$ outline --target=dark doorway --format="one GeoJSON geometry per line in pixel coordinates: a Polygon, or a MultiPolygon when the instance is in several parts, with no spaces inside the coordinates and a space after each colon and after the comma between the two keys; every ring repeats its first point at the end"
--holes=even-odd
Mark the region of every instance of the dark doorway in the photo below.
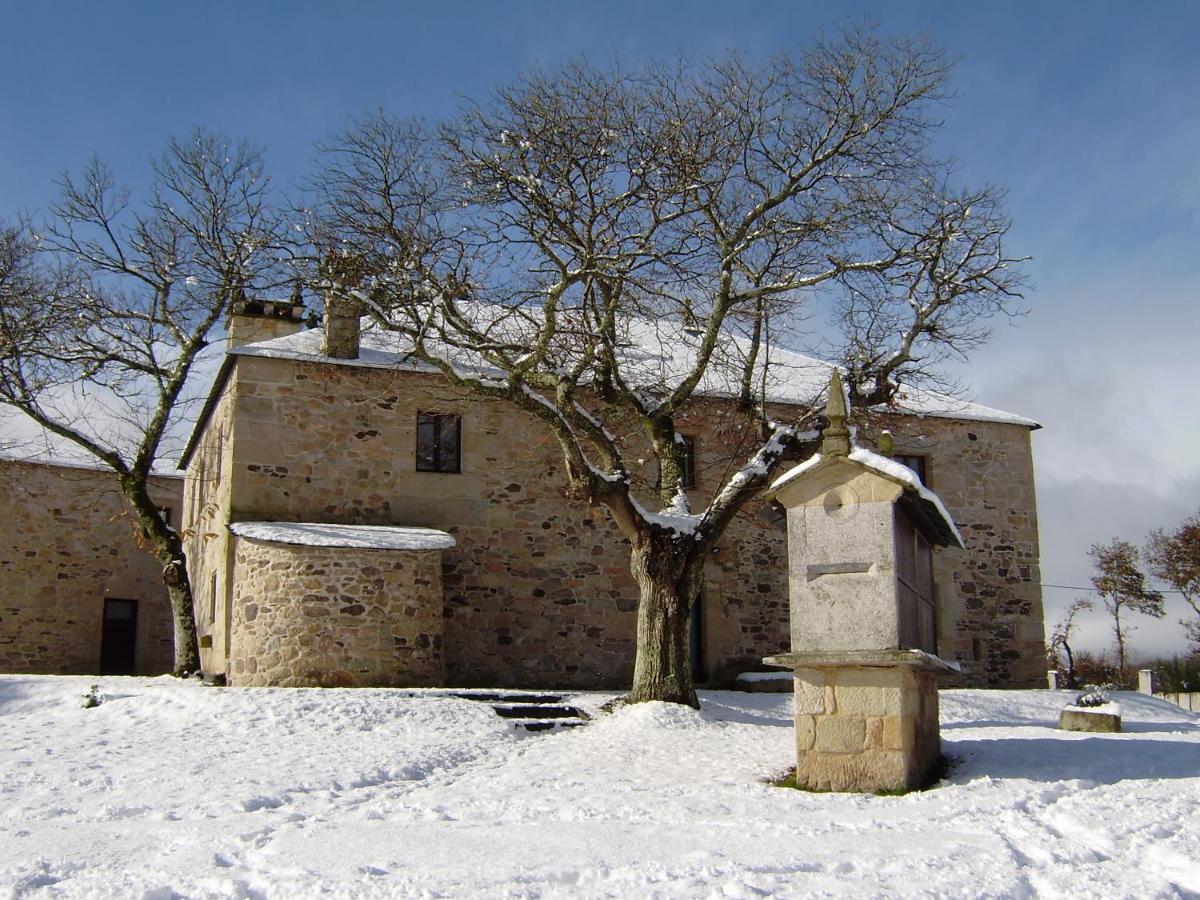
{"type": "Polygon", "coordinates": [[[693,683],[701,684],[705,682],[707,678],[704,650],[703,615],[703,591],[693,603],[690,619],[689,653],[693,683]]]}
{"type": "Polygon", "coordinates": [[[136,667],[136,640],[137,600],[106,598],[104,608],[100,668],[101,674],[110,675],[123,675],[134,674],[136,667]]]}

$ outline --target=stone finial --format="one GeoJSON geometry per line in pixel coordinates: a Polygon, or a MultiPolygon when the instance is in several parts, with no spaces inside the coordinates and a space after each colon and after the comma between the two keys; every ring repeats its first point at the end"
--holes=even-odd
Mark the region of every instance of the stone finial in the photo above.
{"type": "Polygon", "coordinates": [[[828,423],[823,432],[823,438],[820,453],[824,456],[847,456],[850,451],[850,435],[846,425],[848,413],[844,389],[839,371],[835,368],[832,374],[825,413],[828,423]]]}
{"type": "Polygon", "coordinates": [[[890,431],[885,429],[879,435],[877,443],[877,449],[879,454],[886,457],[892,457],[894,452],[894,444],[893,437],[890,431]]]}

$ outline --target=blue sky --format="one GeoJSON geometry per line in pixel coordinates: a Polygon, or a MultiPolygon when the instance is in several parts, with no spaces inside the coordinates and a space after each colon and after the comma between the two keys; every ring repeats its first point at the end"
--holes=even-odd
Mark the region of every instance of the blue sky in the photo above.
{"type": "MultiPolygon", "coordinates": [[[[751,57],[803,47],[818,28],[867,19],[889,34],[928,31],[958,62],[952,81],[959,97],[945,108],[940,150],[955,157],[964,183],[993,182],[1007,187],[1014,225],[1010,249],[1033,256],[1028,314],[1017,327],[999,326],[994,342],[961,371],[979,401],[1030,415],[1046,425],[1036,436],[1044,577],[1049,584],[1086,585],[1088,545],[1118,535],[1140,543],[1149,527],[1170,526],[1200,507],[1200,405],[1193,390],[1200,319],[1200,52],[1200,3],[633,3],[238,3],[216,0],[202,4],[140,3],[9,4],[0,41],[6,81],[0,106],[0,217],[43,208],[53,195],[52,179],[96,153],[135,186],[165,139],[199,125],[264,145],[275,181],[285,184],[303,174],[313,143],[343,123],[347,115],[382,106],[392,112],[437,118],[536,63],[551,64],[573,57],[646,59],[685,54],[699,58],[735,49],[751,57]]],[[[1133,644],[1144,650],[1181,650],[1178,603],[1164,622],[1142,622],[1133,644]]],[[[1076,592],[1047,589],[1047,619],[1052,622],[1076,592]]],[[[1098,649],[1108,642],[1098,615],[1085,625],[1085,641],[1098,649]]]]}

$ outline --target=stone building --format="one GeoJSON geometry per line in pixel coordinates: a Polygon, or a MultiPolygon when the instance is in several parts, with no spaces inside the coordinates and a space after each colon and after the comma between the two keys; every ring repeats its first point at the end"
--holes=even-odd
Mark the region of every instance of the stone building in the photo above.
{"type": "MultiPolygon", "coordinates": [[[[160,674],[173,668],[173,628],[169,602],[157,559],[138,545],[136,521],[108,471],[77,465],[0,459],[0,672],[71,674],[160,674]]],[[[176,476],[154,476],[151,485],[152,495],[177,527],[181,510],[182,479],[176,476]]]]}
{"type": "MultiPolygon", "coordinates": [[[[185,471],[184,530],[205,671],[227,674],[233,684],[426,684],[587,687],[628,685],[633,667],[637,589],[628,569],[628,547],[605,513],[567,498],[558,445],[539,423],[507,404],[472,397],[398,353],[385,337],[354,321],[330,351],[321,328],[304,331],[292,306],[265,304],[230,321],[231,346],[180,464],[185,471]]],[[[871,426],[893,431],[896,457],[917,469],[948,505],[967,547],[941,554],[935,571],[938,651],[963,665],[965,684],[1032,687],[1044,679],[1044,644],[1031,442],[1032,420],[986,407],[920,395],[907,398],[907,413],[878,417],[871,426]]],[[[718,684],[789,646],[785,531],[770,509],[759,506],[736,519],[711,561],[693,625],[693,665],[700,680],[718,684]]],[[[716,488],[731,454],[720,426],[724,400],[702,396],[680,420],[695,478],[693,509],[716,488]]],[[[784,381],[772,400],[786,406],[800,395],[784,381]]],[[[806,357],[775,351],[800,368],[828,368],[806,357]]]]}

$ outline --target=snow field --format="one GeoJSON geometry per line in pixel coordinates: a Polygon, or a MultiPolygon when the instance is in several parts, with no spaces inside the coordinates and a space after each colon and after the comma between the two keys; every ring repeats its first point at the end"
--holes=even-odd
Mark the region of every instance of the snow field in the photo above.
{"type": "Polygon", "coordinates": [[[595,714],[588,727],[531,735],[516,732],[486,706],[434,691],[218,689],[172,679],[0,676],[0,897],[289,897],[480,896],[494,897],[1017,896],[1186,897],[1200,892],[1200,717],[1139,694],[1119,694],[1126,733],[1090,736],[1055,730],[1058,713],[1075,695],[1065,692],[946,691],[942,693],[943,748],[955,761],[947,780],[935,790],[898,797],[804,793],[772,787],[765,781],[787,770],[793,755],[790,695],[703,692],[703,711],[650,703],[600,714],[611,694],[574,694],[567,701],[595,714]],[[94,682],[107,697],[101,707],[83,710],[81,697],[94,682]]]}

